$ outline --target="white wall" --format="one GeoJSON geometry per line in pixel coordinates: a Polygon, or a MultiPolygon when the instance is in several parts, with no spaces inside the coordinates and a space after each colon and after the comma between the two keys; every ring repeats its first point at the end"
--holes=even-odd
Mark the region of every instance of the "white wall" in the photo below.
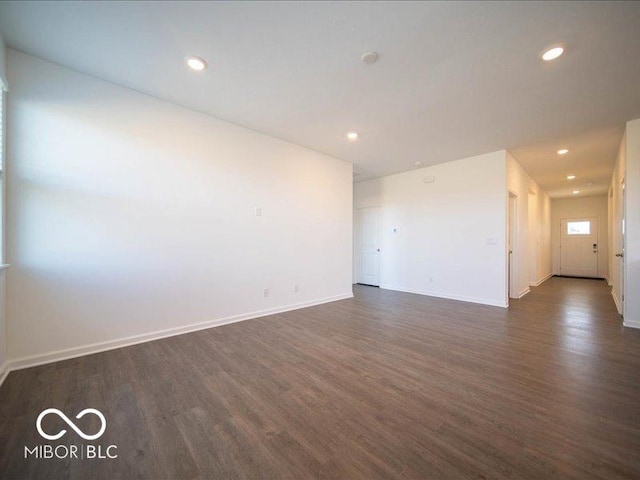
{"type": "Polygon", "coordinates": [[[6,47],[2,36],[0,36],[0,90],[3,86],[6,90],[8,87],[7,73],[6,64],[6,47]]]}
{"type": "Polygon", "coordinates": [[[609,257],[608,238],[608,197],[604,195],[603,196],[585,197],[577,197],[553,199],[551,208],[552,218],[553,273],[557,275],[562,274],[560,267],[560,258],[561,220],[565,218],[598,217],[598,277],[603,278],[607,278],[608,274],[609,257]]]}
{"type": "MultiPolygon", "coordinates": [[[[7,336],[6,313],[6,283],[5,279],[6,271],[3,267],[0,271],[0,384],[5,373],[4,369],[7,358],[7,336]]],[[[5,262],[4,247],[5,243],[4,239],[5,225],[5,196],[4,179],[0,179],[3,184],[1,189],[0,202],[0,264],[5,262]]],[[[6,102],[6,94],[2,91],[8,87],[6,76],[6,48],[2,37],[0,35],[0,95],[4,95],[4,99],[6,102]]],[[[4,136],[4,129],[2,129],[3,136],[0,141],[3,146],[1,162],[4,168],[6,162],[5,154],[6,146],[6,136],[4,136]]],[[[0,124],[6,125],[6,116],[0,119],[0,124]]]]}
{"type": "Polygon", "coordinates": [[[544,190],[532,179],[516,160],[511,153],[507,152],[507,190],[517,196],[517,226],[515,235],[516,239],[512,256],[514,275],[512,293],[514,297],[520,297],[529,292],[531,286],[539,285],[551,275],[550,213],[551,207],[551,200],[544,190]]]}
{"type": "Polygon", "coordinates": [[[626,131],[625,201],[626,236],[625,241],[625,288],[624,325],[640,328],[640,119],[627,122],[626,131]]]}
{"type": "MultiPolygon", "coordinates": [[[[359,183],[354,186],[354,208],[380,206],[381,227],[380,284],[384,288],[501,306],[506,306],[505,259],[506,222],[505,150],[359,183]],[[424,177],[435,176],[435,183],[424,183],[424,177]]],[[[355,280],[358,272],[358,248],[356,244],[354,262],[355,280]]]]}
{"type": "Polygon", "coordinates": [[[187,330],[194,324],[248,316],[351,295],[352,235],[352,168],[350,164],[64,68],[9,49],[9,78],[12,88],[9,106],[8,253],[11,266],[8,277],[9,353],[12,360],[22,357],[57,358],[66,353],[79,353],[91,343],[117,344],[120,339],[138,335],[143,339],[154,332],[187,330]],[[264,288],[270,288],[270,297],[263,298],[264,288]],[[262,208],[262,216],[255,216],[256,207],[262,208]]]}
{"type": "Polygon", "coordinates": [[[533,220],[530,215],[530,245],[532,245],[533,252],[531,259],[530,285],[534,286],[538,285],[552,275],[552,258],[551,235],[551,199],[541,187],[536,184],[532,185],[533,196],[529,196],[533,220]]]}

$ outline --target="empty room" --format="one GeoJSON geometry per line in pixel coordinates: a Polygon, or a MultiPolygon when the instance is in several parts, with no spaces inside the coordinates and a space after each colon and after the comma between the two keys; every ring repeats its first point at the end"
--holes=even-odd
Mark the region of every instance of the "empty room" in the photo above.
{"type": "Polygon", "coordinates": [[[143,480],[328,479],[640,479],[640,227],[640,2],[580,1],[0,1],[0,479],[143,480]]]}

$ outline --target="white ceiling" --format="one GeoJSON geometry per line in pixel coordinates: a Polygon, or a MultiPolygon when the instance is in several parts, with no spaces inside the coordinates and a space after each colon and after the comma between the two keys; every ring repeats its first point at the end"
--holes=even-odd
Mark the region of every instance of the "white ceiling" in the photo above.
{"type": "Polygon", "coordinates": [[[571,147],[570,172],[602,189],[611,171],[624,121],[640,117],[640,2],[181,2],[0,2],[0,31],[9,46],[69,67],[352,162],[360,180],[411,169],[418,160],[425,166],[505,148],[509,149],[540,184],[555,196],[566,194],[567,165],[553,155],[559,145],[571,147]],[[543,64],[537,57],[546,46],[560,41],[568,44],[566,54],[553,63],[543,64]],[[185,55],[200,54],[211,66],[201,74],[184,67],[185,55]],[[361,54],[372,50],[380,53],[380,60],[371,66],[361,63],[361,54]],[[352,129],[362,134],[358,142],[347,142],[344,134],[352,129]]]}
{"type": "Polygon", "coordinates": [[[511,149],[511,153],[527,171],[545,190],[552,198],[567,197],[573,196],[573,190],[578,190],[580,196],[606,195],[609,187],[617,153],[624,130],[624,125],[593,129],[574,135],[567,135],[531,146],[527,146],[511,149]],[[561,156],[556,153],[561,148],[569,149],[569,153],[561,156]],[[570,180],[566,179],[568,175],[575,175],[576,179],[570,180]]]}

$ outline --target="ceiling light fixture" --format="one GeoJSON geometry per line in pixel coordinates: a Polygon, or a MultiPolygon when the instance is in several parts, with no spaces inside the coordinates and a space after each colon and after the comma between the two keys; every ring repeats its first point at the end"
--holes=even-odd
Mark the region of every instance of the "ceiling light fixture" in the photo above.
{"type": "Polygon", "coordinates": [[[548,62],[556,59],[561,56],[564,52],[564,46],[560,45],[556,45],[546,49],[541,55],[542,60],[548,62]]]}
{"type": "Polygon", "coordinates": [[[378,53],[371,51],[372,52],[368,52],[364,53],[361,57],[361,60],[366,64],[371,64],[375,63],[378,59],[379,57],[378,53]]]}
{"type": "Polygon", "coordinates": [[[557,152],[557,154],[562,155],[564,155],[568,153],[569,151],[568,149],[564,148],[563,149],[559,149],[557,152]]]}
{"type": "Polygon", "coordinates": [[[354,141],[358,139],[359,135],[357,132],[352,132],[354,131],[346,133],[346,137],[351,141],[354,141]]]}
{"type": "Polygon", "coordinates": [[[569,180],[572,180],[576,178],[576,176],[574,175],[567,175],[567,177],[565,177],[569,180]]]}
{"type": "Polygon", "coordinates": [[[573,190],[573,192],[571,192],[575,195],[580,193],[580,190],[573,190]]]}
{"type": "Polygon", "coordinates": [[[192,69],[196,71],[202,71],[206,69],[207,67],[207,63],[203,58],[196,56],[191,56],[186,59],[186,61],[187,65],[192,69]]]}
{"type": "Polygon", "coordinates": [[[414,164],[417,168],[418,167],[422,165],[422,162],[421,161],[418,161],[414,162],[414,164]]]}

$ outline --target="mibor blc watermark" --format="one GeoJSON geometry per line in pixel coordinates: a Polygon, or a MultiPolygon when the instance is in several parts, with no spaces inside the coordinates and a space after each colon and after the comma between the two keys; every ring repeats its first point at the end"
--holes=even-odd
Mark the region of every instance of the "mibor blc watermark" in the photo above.
{"type": "MultiPolygon", "coordinates": [[[[32,446],[24,446],[24,458],[47,459],[75,459],[79,460],[88,459],[117,459],[117,445],[85,444],[53,445],[46,443],[32,446]]],[[[86,441],[93,441],[98,439],[104,434],[107,425],[106,418],[99,410],[92,408],[85,409],[78,413],[74,418],[79,419],[91,413],[99,418],[101,426],[96,434],[88,434],[84,432],[60,410],[53,408],[49,408],[42,411],[39,415],[36,422],[36,428],[41,437],[47,440],[58,440],[66,434],[67,430],[63,429],[56,433],[46,433],[42,427],[42,421],[48,415],[56,415],[61,419],[81,438],[86,441]]]]}

